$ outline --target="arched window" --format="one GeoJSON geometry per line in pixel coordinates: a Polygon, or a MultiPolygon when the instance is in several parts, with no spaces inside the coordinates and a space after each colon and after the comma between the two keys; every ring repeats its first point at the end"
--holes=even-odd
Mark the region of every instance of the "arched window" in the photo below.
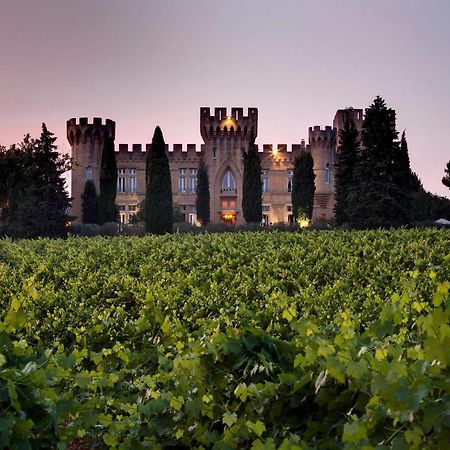
{"type": "Polygon", "coordinates": [[[85,170],[85,181],[88,181],[93,180],[93,174],[92,167],[88,166],[85,170]]]}
{"type": "Polygon", "coordinates": [[[222,189],[227,189],[231,190],[236,188],[236,183],[234,178],[230,170],[227,170],[227,171],[224,176],[222,184],[222,189]]]}
{"type": "Polygon", "coordinates": [[[329,163],[328,162],[325,166],[325,183],[328,184],[331,182],[331,178],[330,169],[329,163]]]}

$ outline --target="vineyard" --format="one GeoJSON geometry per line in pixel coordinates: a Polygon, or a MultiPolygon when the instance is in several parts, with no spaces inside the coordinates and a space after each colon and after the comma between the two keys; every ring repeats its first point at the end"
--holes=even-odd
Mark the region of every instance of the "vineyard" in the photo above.
{"type": "Polygon", "coordinates": [[[450,296],[450,232],[445,230],[401,230],[357,232],[239,233],[189,235],[21,241],[0,240],[0,448],[15,449],[45,448],[196,449],[447,449],[450,438],[450,296]]]}

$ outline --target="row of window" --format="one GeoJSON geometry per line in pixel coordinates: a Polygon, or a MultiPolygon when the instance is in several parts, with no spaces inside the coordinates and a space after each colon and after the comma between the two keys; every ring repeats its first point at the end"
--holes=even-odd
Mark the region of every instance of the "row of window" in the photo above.
{"type": "MultiPolygon", "coordinates": [[[[136,168],[118,169],[117,190],[118,193],[137,193],[137,187],[136,168]]],[[[189,169],[183,168],[179,168],[178,191],[181,193],[193,193],[196,191],[197,179],[197,169],[193,168],[189,169]]],[[[236,190],[236,182],[234,177],[229,169],[225,174],[222,183],[222,190],[225,192],[232,192],[236,190]]],[[[269,181],[269,170],[261,170],[262,190],[263,193],[269,193],[270,188],[269,181]]],[[[293,170],[287,170],[287,192],[292,192],[292,186],[293,170]]],[[[327,163],[325,167],[325,183],[329,184],[331,180],[330,165],[327,163]]],[[[93,180],[92,168],[87,166],[85,174],[85,180],[93,180]]]]}

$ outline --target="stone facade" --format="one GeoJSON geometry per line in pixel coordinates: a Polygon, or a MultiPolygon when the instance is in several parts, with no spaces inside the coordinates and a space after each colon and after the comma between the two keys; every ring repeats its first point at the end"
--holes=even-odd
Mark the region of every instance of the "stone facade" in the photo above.
{"type": "MultiPolygon", "coordinates": [[[[186,221],[196,223],[195,200],[196,174],[202,156],[208,169],[211,203],[211,223],[229,222],[239,224],[243,223],[242,204],[243,153],[247,151],[251,136],[258,137],[258,108],[249,108],[246,116],[242,108],[234,108],[228,113],[226,108],[215,108],[212,114],[210,108],[201,107],[200,112],[200,133],[204,142],[199,149],[193,144],[187,144],[184,149],[182,144],[166,145],[170,167],[174,203],[179,206],[186,221]]],[[[362,125],[362,109],[337,110],[332,126],[326,126],[324,130],[317,126],[309,128],[309,144],[303,142],[289,146],[285,144],[263,144],[259,149],[261,158],[263,189],[263,219],[266,224],[292,221],[291,182],[294,159],[301,151],[310,151],[314,161],[316,190],[313,220],[333,218],[334,169],[338,132],[343,126],[346,117],[351,117],[360,130],[362,125]]],[[[72,156],[76,164],[72,172],[72,195],[73,199],[72,214],[80,219],[81,215],[81,197],[86,179],[93,179],[98,189],[99,173],[103,140],[106,134],[113,138],[115,133],[115,122],[108,120],[103,124],[101,118],[95,118],[91,124],[86,117],[77,122],[75,118],[67,121],[67,137],[72,148],[72,156]]],[[[116,201],[119,208],[121,221],[126,222],[137,211],[139,202],[143,200],[145,191],[145,156],[151,145],[132,144],[131,148],[126,144],[119,144],[116,155],[118,171],[118,192],[116,201]]]]}

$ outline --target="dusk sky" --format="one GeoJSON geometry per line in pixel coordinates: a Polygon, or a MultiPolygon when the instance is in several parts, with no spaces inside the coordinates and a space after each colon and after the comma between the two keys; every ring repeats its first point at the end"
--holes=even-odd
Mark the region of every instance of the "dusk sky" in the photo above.
{"type": "Polygon", "coordinates": [[[65,135],[66,119],[81,116],[111,118],[117,122],[116,143],[150,143],[155,125],[160,125],[167,143],[202,143],[199,131],[199,107],[234,106],[259,108],[259,144],[298,143],[307,137],[309,125],[331,125],[336,109],[345,107],[366,108],[378,94],[397,112],[397,130],[406,129],[412,166],[429,191],[450,197],[449,191],[440,181],[450,154],[450,1],[386,0],[369,1],[235,0],[220,1],[212,0],[0,0],[0,143],[7,146],[20,140],[27,131],[37,137],[42,121],[57,135],[60,150],[70,150],[65,135]]]}

